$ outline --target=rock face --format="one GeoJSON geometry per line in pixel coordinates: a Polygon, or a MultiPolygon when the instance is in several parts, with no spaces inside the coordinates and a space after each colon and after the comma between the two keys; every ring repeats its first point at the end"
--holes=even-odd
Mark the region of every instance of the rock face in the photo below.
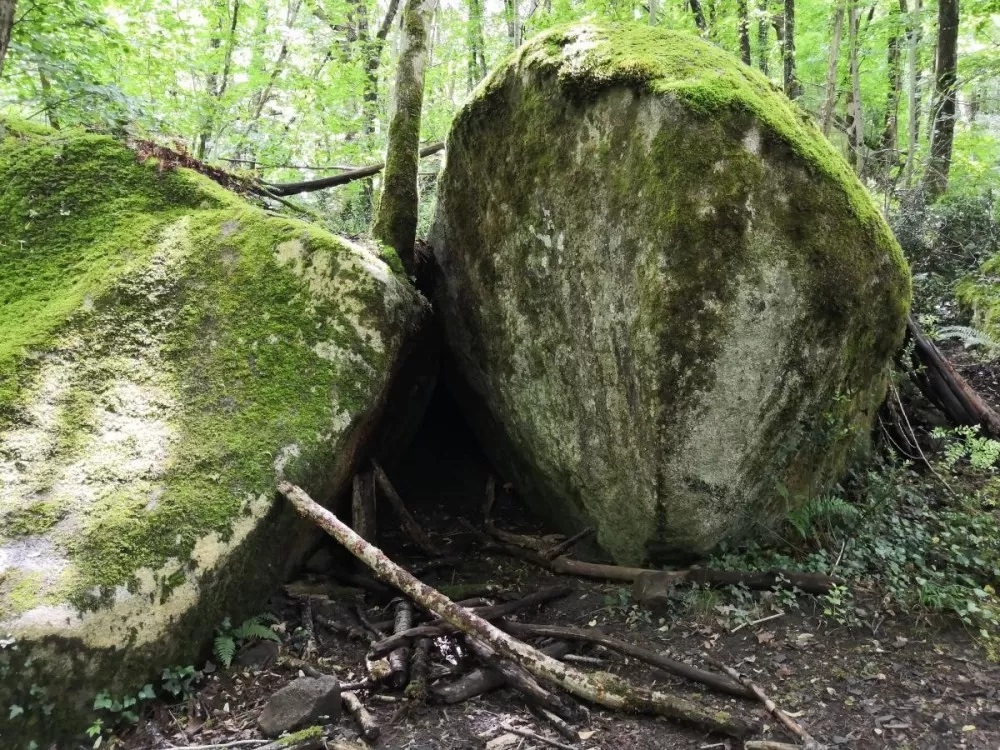
{"type": "Polygon", "coordinates": [[[549,32],[525,45],[480,87],[452,124],[431,240],[440,269],[435,292],[471,419],[492,457],[536,509],[567,532],[593,523],[602,548],[621,564],[704,553],[720,542],[754,533],[808,496],[825,492],[841,476],[851,451],[863,443],[885,389],[886,363],[901,342],[910,296],[909,272],[894,238],[848,167],[803,115],[758,74],[709,44],[685,35],[639,27],[582,24],[549,32]]]}
{"type": "Polygon", "coordinates": [[[121,697],[167,666],[191,664],[220,620],[257,613],[313,531],[275,496],[275,481],[284,476],[329,501],[345,487],[401,380],[396,377],[429,317],[429,304],[378,255],[303,223],[266,214],[193,171],[160,169],[109,137],[79,132],[52,133],[6,121],[0,127],[0,407],[0,727],[1,746],[15,748],[14,738],[41,740],[73,731],[77,711],[88,712],[99,690],[121,697]]]}

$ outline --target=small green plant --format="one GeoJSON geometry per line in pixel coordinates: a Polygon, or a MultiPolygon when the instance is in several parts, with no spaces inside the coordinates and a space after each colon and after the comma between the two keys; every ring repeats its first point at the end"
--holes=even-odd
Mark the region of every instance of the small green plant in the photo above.
{"type": "Polygon", "coordinates": [[[607,609],[623,618],[629,627],[634,627],[640,623],[651,625],[653,620],[650,612],[639,605],[632,602],[632,596],[630,590],[623,588],[618,588],[610,595],[605,596],[604,602],[607,609]]]}
{"type": "Polygon", "coordinates": [[[934,338],[939,339],[960,339],[965,349],[974,348],[979,349],[987,358],[992,360],[1000,356],[1000,341],[985,331],[967,326],[952,325],[942,327],[936,330],[934,338]]]}
{"type": "Polygon", "coordinates": [[[191,665],[184,667],[171,667],[164,669],[161,675],[161,683],[163,690],[178,699],[186,699],[195,693],[194,686],[202,675],[191,665]]]}
{"type": "Polygon", "coordinates": [[[257,615],[246,620],[237,627],[233,627],[229,618],[225,618],[217,630],[214,642],[214,653],[216,657],[224,666],[229,667],[238,647],[245,642],[253,640],[268,640],[280,642],[279,636],[269,627],[264,623],[269,620],[273,621],[273,617],[269,615],[257,615]]]}
{"type": "Polygon", "coordinates": [[[853,626],[861,624],[853,605],[853,597],[849,588],[845,585],[833,585],[829,593],[822,597],[824,605],[823,613],[841,625],[848,626],[853,626]]]}
{"type": "Polygon", "coordinates": [[[823,534],[831,536],[836,530],[848,527],[857,521],[859,514],[857,507],[838,496],[824,496],[811,498],[802,505],[789,513],[787,519],[788,523],[796,532],[803,541],[823,534]]]}
{"type": "Polygon", "coordinates": [[[991,471],[1000,455],[1000,442],[980,435],[979,427],[960,426],[949,430],[941,428],[935,428],[931,433],[933,437],[945,441],[943,463],[948,470],[954,469],[960,460],[967,459],[972,468],[982,471],[991,471]]]}

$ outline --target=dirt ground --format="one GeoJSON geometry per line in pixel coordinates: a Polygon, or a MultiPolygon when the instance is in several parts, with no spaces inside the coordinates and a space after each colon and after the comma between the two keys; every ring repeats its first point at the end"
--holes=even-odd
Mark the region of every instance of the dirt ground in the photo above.
{"type": "MultiPolygon", "coordinates": [[[[822,742],[842,748],[1000,748],[1000,666],[987,661],[969,634],[947,621],[916,620],[887,608],[876,591],[855,591],[853,617],[862,624],[845,627],[823,614],[823,602],[812,597],[786,598],[767,592],[752,596],[726,591],[680,593],[676,607],[654,614],[632,606],[625,590],[617,586],[556,576],[527,564],[484,551],[474,535],[462,529],[455,519],[462,515],[477,524],[488,466],[448,403],[439,403],[407,458],[390,472],[413,513],[447,555],[461,557],[460,567],[438,569],[422,577],[435,587],[468,584],[488,589],[499,600],[558,583],[571,583],[574,593],[538,609],[517,615],[521,621],[594,628],[704,668],[702,651],[747,674],[822,742]]],[[[124,748],[182,747],[257,738],[256,718],[270,695],[299,674],[279,660],[267,666],[219,669],[207,675],[197,696],[174,707],[158,703],[134,729],[120,736],[124,748]]],[[[403,700],[401,691],[381,691],[383,698],[361,694],[382,727],[376,747],[404,750],[482,748],[505,732],[503,725],[524,728],[566,743],[530,713],[518,695],[504,689],[451,707],[403,700]]],[[[582,749],[739,748],[739,743],[693,731],[669,721],[592,709],[575,747],[582,749]]],[[[756,738],[793,742],[758,703],[719,695],[666,673],[596,647],[583,646],[574,652],[601,659],[604,669],[760,724],[756,738]]],[[[388,595],[346,588],[331,575],[311,575],[294,585],[328,595],[329,602],[316,605],[341,622],[355,622],[358,605],[371,622],[391,617],[388,595]]],[[[364,677],[366,642],[344,638],[317,626],[318,668],[346,680],[364,677]]],[[[271,608],[284,632],[281,653],[298,656],[300,607],[284,593],[275,595],[271,608]]],[[[381,515],[379,544],[399,563],[410,566],[423,560],[400,536],[392,516],[381,515]]],[[[496,512],[498,525],[514,530],[541,533],[514,499],[501,492],[496,512]]],[[[454,642],[440,639],[432,650],[435,665],[447,666],[466,657],[456,653],[454,642]]],[[[508,750],[546,747],[535,740],[515,736],[508,750]]],[[[356,739],[351,719],[343,717],[337,737],[356,739]]],[[[335,557],[331,570],[342,573],[350,563],[335,557]]]]}

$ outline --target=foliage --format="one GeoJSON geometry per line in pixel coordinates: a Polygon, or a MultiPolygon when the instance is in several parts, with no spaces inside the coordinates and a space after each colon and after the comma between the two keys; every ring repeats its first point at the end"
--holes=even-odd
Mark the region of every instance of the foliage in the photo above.
{"type": "MultiPolygon", "coordinates": [[[[987,647],[996,649],[1000,622],[1000,599],[995,595],[1000,578],[1000,518],[996,512],[997,479],[992,463],[1000,451],[1000,443],[985,441],[972,430],[958,430],[948,434],[949,442],[937,470],[948,475],[949,485],[962,485],[963,493],[951,493],[936,476],[919,472],[915,466],[895,460],[879,460],[865,474],[853,477],[845,500],[854,504],[854,512],[825,518],[820,510],[807,515],[815,521],[806,527],[796,518],[791,537],[801,539],[799,527],[813,529],[805,546],[787,543],[788,535],[779,531],[775,545],[752,544],[737,550],[722,551],[712,564],[724,567],[766,570],[776,568],[827,573],[834,571],[850,582],[868,581],[885,594],[885,607],[920,612],[950,613],[976,632],[987,647]]],[[[858,623],[849,592],[838,588],[825,597],[824,610],[836,622],[847,625],[858,623]]],[[[819,503],[816,508],[840,508],[840,504],[819,503]]]]}
{"type": "Polygon", "coordinates": [[[229,667],[239,646],[248,641],[257,640],[268,640],[280,642],[280,638],[265,622],[274,618],[269,615],[257,615],[244,621],[237,627],[233,627],[229,618],[225,618],[217,629],[213,646],[213,650],[216,657],[224,666],[229,667]]]}
{"type": "Polygon", "coordinates": [[[947,469],[952,470],[960,460],[966,459],[972,468],[985,471],[992,469],[1000,456],[1000,442],[980,435],[980,429],[968,426],[960,426],[949,430],[941,428],[935,428],[932,433],[933,437],[945,441],[942,462],[947,469]]]}

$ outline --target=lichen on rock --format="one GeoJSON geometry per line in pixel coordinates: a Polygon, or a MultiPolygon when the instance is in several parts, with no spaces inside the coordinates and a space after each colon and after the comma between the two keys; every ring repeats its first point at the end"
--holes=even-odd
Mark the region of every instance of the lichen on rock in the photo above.
{"type": "Polygon", "coordinates": [[[886,365],[901,341],[910,297],[909,274],[900,249],[859,181],[806,117],[762,76],[697,37],[644,27],[583,23],[549,31],[525,45],[482,84],[452,124],[431,239],[440,269],[436,295],[467,407],[491,456],[537,510],[567,532],[593,523],[599,545],[618,562],[666,561],[705,553],[720,542],[757,533],[803,499],[827,491],[842,474],[851,452],[862,443],[884,393],[886,365]]]}
{"type": "Polygon", "coordinates": [[[126,688],[161,667],[191,660],[223,616],[259,607],[300,551],[303,527],[275,498],[275,480],[287,477],[329,502],[344,487],[384,408],[395,375],[429,317],[428,303],[380,259],[376,250],[349,243],[302,222],[269,215],[192,171],[157,169],[111,137],[79,131],[39,131],[8,121],[0,125],[0,237],[0,300],[0,520],[0,632],[17,646],[0,650],[0,698],[29,709],[0,731],[5,737],[29,737],[43,717],[26,692],[33,683],[60,692],[56,717],[45,718],[47,732],[73,729],[74,715],[98,690],[126,688]]]}

